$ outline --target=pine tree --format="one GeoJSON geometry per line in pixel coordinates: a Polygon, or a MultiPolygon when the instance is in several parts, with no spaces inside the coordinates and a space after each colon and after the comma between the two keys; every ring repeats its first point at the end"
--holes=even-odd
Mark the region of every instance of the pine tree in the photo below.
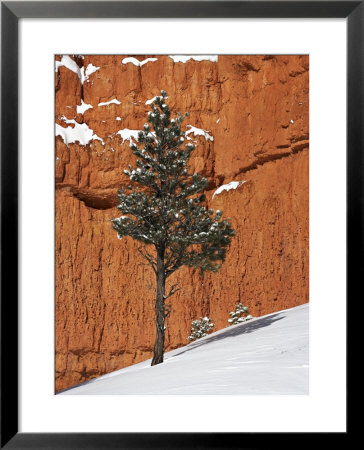
{"type": "Polygon", "coordinates": [[[253,316],[249,314],[249,308],[244,306],[240,303],[239,302],[236,306],[236,310],[232,312],[229,313],[230,317],[227,321],[232,325],[244,322],[253,318],[253,316]]]}
{"type": "Polygon", "coordinates": [[[171,118],[171,112],[166,102],[167,94],[164,90],[154,99],[144,129],[138,133],[137,144],[131,142],[130,147],[136,158],[136,167],[129,166],[124,172],[130,179],[130,184],[126,189],[122,187],[118,192],[119,203],[118,208],[122,213],[121,217],[112,220],[113,226],[117,233],[119,239],[129,236],[143,244],[138,250],[150,265],[156,275],[156,335],[152,365],[162,363],[164,354],[165,322],[171,308],[165,304],[166,300],[179,289],[175,283],[166,294],[166,280],[177,270],[183,266],[198,268],[203,272],[208,271],[217,272],[225,259],[228,246],[235,233],[229,221],[222,220],[222,211],[209,209],[204,206],[206,199],[202,191],[208,186],[208,180],[195,173],[190,175],[188,163],[195,146],[185,134],[180,128],[184,117],[180,112],[175,118],[171,118]]]}
{"type": "Polygon", "coordinates": [[[200,316],[200,320],[196,320],[192,322],[191,327],[191,335],[187,338],[189,341],[193,341],[197,339],[201,338],[207,335],[213,329],[214,325],[214,323],[212,323],[210,318],[206,317],[202,318],[200,316]]]}

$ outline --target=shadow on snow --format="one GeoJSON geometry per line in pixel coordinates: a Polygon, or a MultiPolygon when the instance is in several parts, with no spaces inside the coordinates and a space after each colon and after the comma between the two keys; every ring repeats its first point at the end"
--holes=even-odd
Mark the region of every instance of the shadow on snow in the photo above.
{"type": "Polygon", "coordinates": [[[236,325],[233,325],[225,330],[224,332],[217,335],[213,335],[204,339],[204,340],[189,344],[187,348],[180,352],[170,357],[172,358],[178,356],[202,346],[210,343],[215,342],[228,338],[236,336],[253,332],[261,328],[267,327],[273,323],[278,321],[286,317],[281,315],[282,314],[277,313],[253,322],[248,322],[236,325]]]}
{"type": "MultiPolygon", "coordinates": [[[[170,357],[172,358],[178,356],[202,346],[210,343],[215,342],[228,338],[250,333],[262,328],[266,327],[286,317],[281,315],[280,313],[276,313],[264,318],[259,319],[255,321],[230,326],[221,333],[217,335],[213,335],[201,341],[201,340],[195,342],[190,344],[182,351],[170,357]]],[[[86,385],[94,382],[98,380],[98,378],[94,378],[89,380],[59,391],[55,394],[59,394],[73,389],[77,387],[86,385]]]]}

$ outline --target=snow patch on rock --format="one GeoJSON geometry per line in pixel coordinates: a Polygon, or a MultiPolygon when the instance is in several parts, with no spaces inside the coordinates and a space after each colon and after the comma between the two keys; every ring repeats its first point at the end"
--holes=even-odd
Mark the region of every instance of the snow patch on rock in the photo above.
{"type": "Polygon", "coordinates": [[[86,104],[81,98],[81,104],[76,106],[77,112],[77,114],[84,114],[85,111],[94,107],[90,104],[86,104]]]}
{"type": "Polygon", "coordinates": [[[85,81],[89,81],[89,76],[93,73],[100,69],[100,67],[97,67],[91,64],[89,64],[85,70],[83,66],[81,69],[81,81],[82,85],[85,81]]]}
{"type": "MultiPolygon", "coordinates": [[[[146,105],[152,104],[157,98],[157,97],[161,97],[159,98],[163,97],[160,95],[158,95],[154,97],[153,98],[146,101],[145,104],[146,105]]],[[[169,97],[164,97],[167,98],[169,97]]]]}
{"type": "Polygon", "coordinates": [[[133,57],[127,57],[122,60],[122,64],[126,64],[131,63],[138,67],[142,67],[144,65],[149,62],[153,62],[158,60],[158,58],[147,58],[144,60],[140,61],[137,59],[133,57]]]}
{"type": "Polygon", "coordinates": [[[107,102],[101,102],[97,105],[100,107],[101,106],[106,106],[112,104],[116,104],[118,105],[122,103],[115,98],[107,102]]]}
{"type": "Polygon", "coordinates": [[[76,73],[80,80],[82,85],[85,81],[88,81],[90,75],[100,69],[100,67],[97,67],[91,64],[89,64],[86,68],[86,70],[84,67],[80,68],[74,60],[67,55],[63,55],[61,59],[61,61],[55,61],[55,72],[58,72],[59,67],[63,66],[75,73],[76,73]]]}
{"type": "Polygon", "coordinates": [[[128,139],[131,143],[133,138],[134,139],[137,140],[138,136],[138,132],[139,134],[140,130],[132,130],[125,128],[123,130],[119,130],[116,134],[118,134],[122,137],[123,141],[123,142],[128,139]]]}
{"type": "Polygon", "coordinates": [[[67,55],[63,55],[60,61],[55,61],[55,72],[58,72],[59,67],[63,66],[75,73],[80,77],[80,69],[76,62],[70,58],[71,57],[67,55]]]}
{"type": "Polygon", "coordinates": [[[246,182],[247,181],[233,181],[231,182],[223,185],[218,188],[214,193],[212,197],[213,200],[214,196],[219,194],[224,191],[228,191],[232,189],[236,189],[237,188],[246,182]]]}
{"type": "Polygon", "coordinates": [[[61,136],[63,140],[66,145],[73,143],[79,142],[79,144],[84,146],[88,144],[94,140],[99,140],[104,146],[104,141],[99,136],[95,134],[93,130],[89,128],[87,124],[84,123],[80,124],[74,120],[67,119],[65,116],[62,116],[61,120],[68,124],[73,124],[74,126],[73,128],[72,126],[65,128],[56,123],[56,136],[61,136]]]}
{"type": "Polygon", "coordinates": [[[218,55],[168,55],[175,63],[182,62],[180,63],[185,63],[191,59],[195,60],[196,61],[200,61],[207,60],[213,62],[217,62],[218,60],[218,55]]]}
{"type": "Polygon", "coordinates": [[[195,137],[196,136],[201,136],[205,137],[206,140],[210,140],[212,141],[214,140],[213,136],[210,135],[208,131],[195,127],[191,125],[187,125],[190,129],[186,131],[185,135],[187,136],[191,133],[193,133],[195,137]]]}

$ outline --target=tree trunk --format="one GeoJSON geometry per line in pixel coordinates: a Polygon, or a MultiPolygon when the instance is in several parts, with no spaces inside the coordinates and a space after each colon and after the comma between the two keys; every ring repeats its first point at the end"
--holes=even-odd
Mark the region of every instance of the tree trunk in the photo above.
{"type": "Polygon", "coordinates": [[[156,281],[157,285],[156,304],[156,338],[154,346],[154,352],[152,361],[151,366],[159,364],[163,362],[164,352],[165,328],[165,278],[164,255],[164,249],[161,250],[157,250],[157,266],[156,281]]]}

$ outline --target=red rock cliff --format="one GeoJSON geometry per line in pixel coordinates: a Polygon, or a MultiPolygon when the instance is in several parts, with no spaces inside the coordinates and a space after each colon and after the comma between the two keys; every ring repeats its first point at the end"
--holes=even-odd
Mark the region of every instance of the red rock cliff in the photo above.
{"type": "Polygon", "coordinates": [[[257,316],[308,302],[308,56],[219,56],[217,62],[209,60],[178,62],[167,56],[138,56],[134,58],[108,56],[56,57],[56,144],[55,165],[56,187],[56,391],[151,357],[154,340],[154,274],[135,251],[134,242],[129,238],[118,240],[109,220],[118,216],[116,193],[119,187],[128,181],[123,171],[132,160],[127,130],[142,129],[149,107],[145,102],[166,89],[171,112],[190,112],[190,117],[183,123],[208,131],[209,136],[197,136],[198,146],[190,166],[210,179],[207,195],[209,207],[222,210],[237,232],[222,268],[217,274],[208,274],[202,279],[197,271],[181,268],[172,278],[171,283],[179,281],[182,288],[170,299],[173,309],[167,320],[166,351],[186,344],[192,320],[208,314],[217,330],[227,326],[229,314],[239,301],[250,308],[252,315],[257,316]],[[235,189],[214,191],[232,181],[244,181],[235,189]]]}

